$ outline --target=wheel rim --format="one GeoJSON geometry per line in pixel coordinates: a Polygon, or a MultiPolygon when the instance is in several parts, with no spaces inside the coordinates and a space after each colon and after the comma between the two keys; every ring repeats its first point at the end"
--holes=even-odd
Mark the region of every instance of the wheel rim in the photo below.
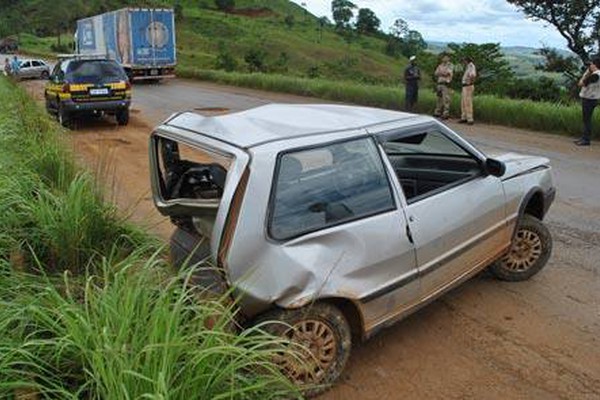
{"type": "Polygon", "coordinates": [[[278,362],[282,367],[291,380],[298,384],[315,384],[320,382],[325,376],[329,368],[333,366],[337,355],[337,342],[335,334],[332,328],[324,322],[318,320],[310,319],[298,322],[290,329],[286,333],[286,337],[292,342],[301,346],[296,352],[300,353],[295,356],[283,356],[278,362]]]}
{"type": "Polygon", "coordinates": [[[526,271],[534,265],[540,257],[543,250],[543,246],[541,238],[536,232],[526,229],[520,229],[516,235],[509,253],[502,259],[502,264],[504,268],[513,272],[522,272],[526,271]]]}

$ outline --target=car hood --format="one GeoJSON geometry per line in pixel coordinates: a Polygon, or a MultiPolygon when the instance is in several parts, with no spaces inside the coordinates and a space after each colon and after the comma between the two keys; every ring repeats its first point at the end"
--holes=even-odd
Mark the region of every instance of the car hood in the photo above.
{"type": "Polygon", "coordinates": [[[505,163],[506,167],[506,171],[502,179],[504,179],[527,172],[532,170],[536,170],[540,168],[550,168],[550,160],[544,157],[526,155],[515,153],[506,153],[497,156],[494,158],[505,163]]]}

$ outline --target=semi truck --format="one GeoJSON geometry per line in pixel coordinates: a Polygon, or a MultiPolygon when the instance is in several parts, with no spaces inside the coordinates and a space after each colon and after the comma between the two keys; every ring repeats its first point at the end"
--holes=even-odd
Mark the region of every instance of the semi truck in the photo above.
{"type": "Polygon", "coordinates": [[[126,8],[78,20],[77,24],[76,39],[77,53],[84,55],[104,56],[118,62],[122,65],[131,81],[148,79],[157,80],[174,77],[176,62],[176,43],[174,14],[172,9],[126,8]]]}

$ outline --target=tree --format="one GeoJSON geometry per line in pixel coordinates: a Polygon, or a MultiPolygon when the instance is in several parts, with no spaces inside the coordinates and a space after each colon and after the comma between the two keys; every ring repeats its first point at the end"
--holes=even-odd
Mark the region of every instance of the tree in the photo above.
{"type": "Polygon", "coordinates": [[[385,52],[389,55],[396,57],[402,55],[409,57],[418,54],[427,48],[427,44],[420,32],[414,30],[410,30],[408,25],[405,20],[398,18],[389,29],[390,33],[388,37],[388,41],[385,52]]]}
{"type": "Polygon", "coordinates": [[[235,0],[215,0],[215,4],[218,9],[222,11],[229,12],[235,9],[235,0]]]}
{"type": "Polygon", "coordinates": [[[334,22],[335,22],[336,28],[340,30],[347,29],[350,27],[350,22],[354,16],[353,10],[357,8],[355,4],[348,0],[333,0],[331,4],[332,14],[334,22]]]}
{"type": "Polygon", "coordinates": [[[294,25],[295,21],[295,19],[293,15],[292,14],[288,14],[284,19],[284,21],[288,29],[292,29],[294,25]]]}
{"type": "MultiPolygon", "coordinates": [[[[501,50],[499,43],[487,43],[483,44],[465,43],[461,44],[451,43],[447,46],[453,53],[454,63],[459,63],[466,58],[472,59],[477,68],[477,83],[478,91],[497,94],[504,94],[507,89],[508,85],[514,78],[514,73],[501,50]]],[[[460,79],[454,78],[454,85],[460,86],[460,79]]],[[[455,74],[462,69],[456,68],[455,74]]]]}
{"type": "Polygon", "coordinates": [[[515,5],[528,16],[536,20],[541,20],[547,22],[556,28],[562,37],[566,39],[568,48],[575,53],[585,65],[591,60],[591,54],[597,53],[600,49],[600,0],[584,0],[562,1],[534,0],[506,0],[511,4],[515,5]]]}
{"type": "Polygon", "coordinates": [[[380,20],[372,10],[368,8],[360,8],[358,12],[356,24],[356,30],[360,33],[364,34],[375,33],[378,31],[381,24],[380,20]]]}

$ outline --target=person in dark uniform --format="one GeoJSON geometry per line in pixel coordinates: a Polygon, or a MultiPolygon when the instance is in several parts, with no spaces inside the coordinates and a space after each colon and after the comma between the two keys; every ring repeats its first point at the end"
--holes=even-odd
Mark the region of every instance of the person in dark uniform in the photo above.
{"type": "Polygon", "coordinates": [[[404,71],[405,91],[405,110],[411,112],[412,112],[414,107],[418,100],[419,80],[421,79],[419,67],[416,64],[416,56],[411,56],[409,59],[409,63],[404,71]]]}

